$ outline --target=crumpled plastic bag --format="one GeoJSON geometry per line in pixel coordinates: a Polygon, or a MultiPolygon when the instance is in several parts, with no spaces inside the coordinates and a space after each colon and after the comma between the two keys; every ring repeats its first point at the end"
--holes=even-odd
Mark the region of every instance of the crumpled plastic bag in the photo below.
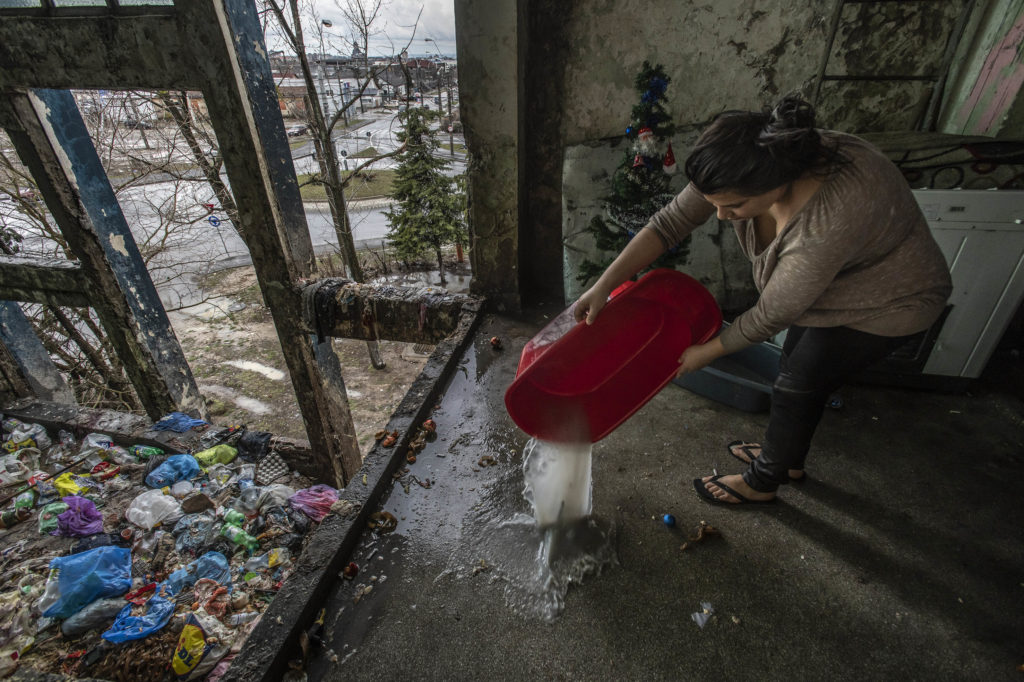
{"type": "Polygon", "coordinates": [[[125,518],[135,525],[148,530],[153,528],[163,522],[176,521],[182,516],[180,502],[171,496],[163,494],[162,490],[149,490],[137,496],[125,511],[125,518]]]}
{"type": "Polygon", "coordinates": [[[194,428],[209,424],[201,419],[193,418],[186,414],[179,412],[172,412],[162,417],[160,421],[154,424],[151,428],[153,430],[170,430],[175,432],[182,433],[194,428]]]}
{"type": "Polygon", "coordinates": [[[332,506],[338,499],[337,490],[325,484],[317,484],[308,488],[300,490],[288,499],[290,505],[304,513],[316,522],[321,522],[330,511],[332,506]]]}
{"type": "Polygon", "coordinates": [[[53,502],[46,505],[40,509],[38,524],[38,529],[40,534],[50,533],[58,528],[58,516],[69,508],[68,504],[62,502],[53,502]]]}
{"type": "Polygon", "coordinates": [[[232,446],[225,444],[221,444],[194,454],[196,460],[204,470],[215,464],[227,464],[233,461],[237,455],[238,451],[232,446]]]}
{"type": "Polygon", "coordinates": [[[200,473],[200,465],[192,455],[184,454],[177,454],[169,457],[146,476],[145,483],[152,488],[161,488],[170,486],[180,480],[189,480],[200,473]]]}
{"type": "Polygon", "coordinates": [[[107,546],[64,557],[57,557],[50,562],[50,574],[40,608],[44,617],[66,619],[97,599],[124,595],[131,587],[131,552],[129,548],[107,546]]]}
{"type": "Polygon", "coordinates": [[[231,589],[231,574],[230,565],[226,557],[219,552],[211,551],[170,574],[162,584],[171,590],[171,594],[176,595],[183,589],[192,586],[198,580],[202,578],[209,578],[231,589]]]}
{"type": "Polygon", "coordinates": [[[102,532],[103,528],[103,515],[96,507],[94,502],[88,498],[77,496],[68,496],[61,500],[69,507],[57,517],[58,522],[57,529],[50,534],[71,537],[85,537],[102,532]]]}
{"type": "Polygon", "coordinates": [[[212,544],[219,536],[220,523],[212,511],[207,511],[202,513],[184,515],[175,525],[172,534],[176,539],[175,548],[178,554],[196,556],[203,549],[212,544]]]}
{"type": "Polygon", "coordinates": [[[184,589],[193,585],[200,577],[213,579],[231,589],[230,575],[230,566],[226,557],[218,552],[208,552],[198,559],[172,573],[165,581],[159,584],[153,596],[146,601],[146,613],[141,616],[131,616],[132,604],[127,605],[118,615],[112,626],[102,634],[102,638],[115,644],[145,638],[163,628],[173,615],[176,607],[175,597],[184,589]]]}
{"type": "Polygon", "coordinates": [[[146,612],[140,616],[131,616],[133,605],[129,604],[122,609],[109,629],[102,634],[102,638],[113,643],[121,643],[144,638],[163,628],[169,621],[175,610],[176,604],[168,593],[164,590],[158,590],[156,594],[146,602],[146,612]]]}

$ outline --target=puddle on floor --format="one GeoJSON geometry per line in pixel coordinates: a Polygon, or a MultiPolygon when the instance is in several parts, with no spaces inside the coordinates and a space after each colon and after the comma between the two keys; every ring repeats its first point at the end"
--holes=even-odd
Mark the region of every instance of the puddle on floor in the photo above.
{"type": "Polygon", "coordinates": [[[526,618],[552,622],[563,612],[570,587],[598,574],[616,561],[613,548],[613,528],[610,523],[591,517],[591,444],[565,446],[531,440],[525,445],[522,468],[510,468],[489,486],[473,514],[466,520],[460,547],[438,579],[451,574],[463,579],[486,571],[494,582],[503,583],[505,601],[514,613],[526,618]]]}

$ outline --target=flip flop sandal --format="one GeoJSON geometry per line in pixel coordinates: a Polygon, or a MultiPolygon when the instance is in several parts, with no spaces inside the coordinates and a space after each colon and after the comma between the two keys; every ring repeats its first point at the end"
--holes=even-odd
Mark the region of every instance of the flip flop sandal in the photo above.
{"type": "Polygon", "coordinates": [[[768,500],[750,500],[721,482],[720,481],[726,474],[720,474],[712,477],[709,481],[737,499],[740,503],[734,503],[718,499],[706,488],[706,482],[699,478],[693,480],[694,489],[701,498],[711,503],[734,506],[775,503],[776,497],[768,500]]]}
{"type": "Polygon", "coordinates": [[[757,456],[752,454],[753,449],[761,449],[761,445],[754,443],[747,443],[740,440],[736,440],[727,444],[727,449],[730,455],[742,462],[749,465],[757,456]],[[744,459],[733,450],[737,448],[746,455],[748,459],[744,459]]]}
{"type": "MultiPolygon", "coordinates": [[[[761,445],[754,443],[747,443],[738,439],[727,444],[727,449],[730,455],[745,464],[749,464],[757,457],[751,453],[753,449],[761,449],[761,445]],[[743,452],[749,459],[745,460],[738,454],[733,449],[736,448],[743,452]]],[[[799,477],[788,476],[791,483],[803,483],[808,477],[806,473],[799,477]]]]}

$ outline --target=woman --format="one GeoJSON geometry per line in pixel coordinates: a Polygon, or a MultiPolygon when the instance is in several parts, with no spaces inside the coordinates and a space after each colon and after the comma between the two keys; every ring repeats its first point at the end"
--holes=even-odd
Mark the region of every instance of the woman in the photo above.
{"type": "Polygon", "coordinates": [[[690,184],[651,220],[576,304],[576,320],[593,324],[614,288],[638,272],[716,213],[719,219],[732,221],[742,249],[751,261],[760,299],[710,342],[689,347],[680,358],[679,375],[701,369],[719,357],[766,340],[788,327],[778,378],[773,387],[770,421],[762,444],[730,443],[730,453],[748,465],[743,474],[708,476],[694,480],[695,491],[710,502],[739,504],[773,501],[778,485],[805,478],[804,461],[828,395],[851,376],[890,353],[912,335],[928,328],[939,316],[952,289],[947,265],[907,184],[898,169],[878,150],[853,135],[815,129],[813,107],[797,98],[786,97],[770,112],[724,112],[703,132],[685,165],[690,184]]]}

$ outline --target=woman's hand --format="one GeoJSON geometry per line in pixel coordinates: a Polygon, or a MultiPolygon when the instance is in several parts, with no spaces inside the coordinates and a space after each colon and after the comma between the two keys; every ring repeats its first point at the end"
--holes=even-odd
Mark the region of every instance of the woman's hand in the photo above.
{"type": "Polygon", "coordinates": [[[608,299],[609,293],[596,284],[579,297],[575,305],[574,310],[574,316],[577,323],[585,321],[589,325],[593,324],[597,316],[606,304],[608,299]]]}
{"type": "Polygon", "coordinates": [[[676,374],[677,377],[681,377],[685,374],[702,369],[718,358],[726,354],[725,350],[718,337],[706,343],[688,347],[679,358],[681,365],[676,374]]]}

